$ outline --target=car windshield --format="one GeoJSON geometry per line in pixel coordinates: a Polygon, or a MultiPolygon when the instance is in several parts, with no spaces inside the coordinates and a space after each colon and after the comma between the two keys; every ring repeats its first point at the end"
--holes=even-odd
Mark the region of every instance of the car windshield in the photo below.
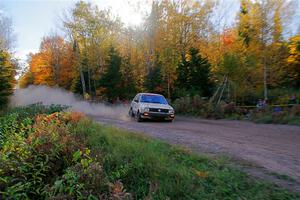
{"type": "Polygon", "coordinates": [[[140,102],[147,103],[151,103],[164,104],[168,104],[166,100],[163,96],[159,95],[142,95],[141,98],[140,102]]]}

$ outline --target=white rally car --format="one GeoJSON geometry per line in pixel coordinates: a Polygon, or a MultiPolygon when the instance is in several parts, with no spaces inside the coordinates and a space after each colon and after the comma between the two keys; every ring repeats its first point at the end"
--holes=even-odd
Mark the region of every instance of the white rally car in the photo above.
{"type": "Polygon", "coordinates": [[[172,122],[175,116],[174,110],[168,103],[164,96],[159,94],[147,93],[138,93],[132,101],[130,106],[129,115],[136,118],[138,122],[144,121],[142,120],[144,119],[160,119],[172,122]]]}

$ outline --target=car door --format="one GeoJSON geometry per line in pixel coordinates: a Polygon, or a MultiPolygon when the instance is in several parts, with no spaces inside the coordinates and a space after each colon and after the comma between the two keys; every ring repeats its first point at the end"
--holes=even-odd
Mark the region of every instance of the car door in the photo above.
{"type": "Polygon", "coordinates": [[[138,93],[133,100],[132,103],[132,107],[131,105],[133,113],[136,114],[137,113],[139,100],[140,95],[138,93]]]}

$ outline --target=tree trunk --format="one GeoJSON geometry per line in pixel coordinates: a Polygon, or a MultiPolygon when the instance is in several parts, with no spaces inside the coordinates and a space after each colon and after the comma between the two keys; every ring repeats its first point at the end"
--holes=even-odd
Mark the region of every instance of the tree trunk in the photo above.
{"type": "Polygon", "coordinates": [[[83,96],[85,99],[86,95],[86,88],[84,75],[82,69],[82,67],[80,67],[80,76],[82,87],[83,96]]]}
{"type": "Polygon", "coordinates": [[[264,54],[264,58],[263,65],[264,65],[263,67],[264,73],[263,71],[264,79],[264,99],[267,100],[268,100],[268,95],[267,80],[267,66],[266,61],[266,57],[264,54]]]}
{"type": "Polygon", "coordinates": [[[170,75],[168,72],[168,76],[167,87],[168,99],[170,100],[171,99],[170,96],[170,75]]]}
{"type": "Polygon", "coordinates": [[[91,84],[91,75],[89,67],[88,69],[88,77],[89,91],[89,95],[92,95],[91,84]]]}

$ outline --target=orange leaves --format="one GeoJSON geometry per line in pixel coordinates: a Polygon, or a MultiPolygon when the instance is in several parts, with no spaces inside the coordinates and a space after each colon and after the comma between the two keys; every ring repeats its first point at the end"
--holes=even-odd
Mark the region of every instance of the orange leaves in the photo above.
{"type": "Polygon", "coordinates": [[[225,30],[221,36],[221,40],[222,44],[226,47],[230,47],[236,40],[237,39],[235,30],[226,30],[226,32],[225,30]]]}
{"type": "Polygon", "coordinates": [[[68,127],[68,123],[76,123],[83,119],[84,115],[80,113],[72,112],[70,113],[59,112],[48,115],[40,115],[36,117],[35,122],[33,126],[33,132],[29,135],[26,142],[35,147],[38,152],[43,153],[50,154],[48,153],[55,150],[60,149],[67,155],[70,153],[83,148],[82,138],[79,136],[70,134],[68,127]]]}
{"type": "Polygon", "coordinates": [[[73,76],[73,64],[74,66],[73,52],[70,44],[61,37],[56,35],[53,36],[45,37],[41,43],[40,52],[31,55],[31,59],[29,63],[29,73],[31,73],[33,77],[33,84],[38,85],[45,85],[52,86],[57,85],[66,89],[70,89],[73,76]]]}
{"type": "Polygon", "coordinates": [[[44,53],[39,53],[32,55],[32,56],[29,64],[31,73],[32,73],[34,78],[33,80],[33,84],[40,85],[47,85],[51,86],[55,85],[52,68],[51,67],[48,60],[49,56],[44,53]]]}
{"type": "Polygon", "coordinates": [[[80,120],[84,118],[84,114],[79,112],[71,112],[63,113],[61,112],[57,112],[49,115],[38,115],[36,118],[36,123],[53,123],[57,124],[66,123],[72,122],[70,123],[76,123],[80,121],[80,120]]]}

